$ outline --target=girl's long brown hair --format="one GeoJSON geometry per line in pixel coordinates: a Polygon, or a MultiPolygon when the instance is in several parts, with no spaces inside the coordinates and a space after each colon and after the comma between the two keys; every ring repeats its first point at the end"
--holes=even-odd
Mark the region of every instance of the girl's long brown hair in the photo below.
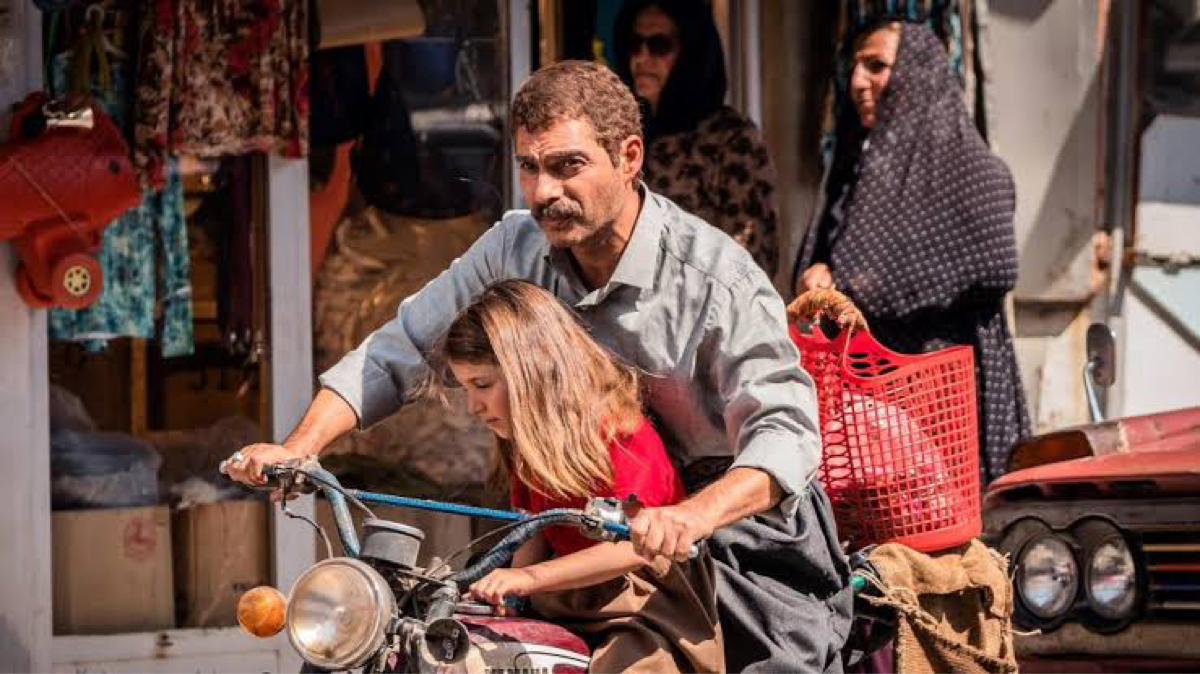
{"type": "Polygon", "coordinates": [[[609,447],[614,438],[634,432],[641,421],[641,399],[638,373],[595,342],[574,314],[550,292],[524,281],[508,280],[490,286],[454,320],[433,356],[439,362],[443,381],[452,381],[447,368],[450,362],[497,365],[507,383],[512,433],[511,442],[498,438],[499,478],[513,475],[533,489],[549,497],[562,500],[588,496],[612,484],[613,476],[609,447]]]}

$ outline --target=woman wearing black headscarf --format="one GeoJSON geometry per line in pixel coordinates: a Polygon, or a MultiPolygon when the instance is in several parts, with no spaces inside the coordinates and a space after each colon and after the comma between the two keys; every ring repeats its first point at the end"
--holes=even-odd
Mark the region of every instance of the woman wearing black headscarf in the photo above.
{"type": "Polygon", "coordinates": [[[778,265],[777,219],[774,197],[774,171],[756,125],[724,104],[726,77],[722,48],[709,3],[698,0],[629,0],[624,4],[614,26],[615,70],[643,102],[647,148],[644,170],[649,187],[727,233],[749,250],[768,276],[774,276],[778,265]]]}
{"type": "Polygon", "coordinates": [[[887,23],[861,34],[854,45],[850,91],[854,114],[840,120],[833,160],[822,193],[824,201],[805,237],[794,271],[796,290],[835,286],[850,297],[867,317],[874,335],[890,349],[919,354],[954,344],[969,344],[975,348],[983,474],[987,481],[1004,474],[1013,444],[1029,433],[1029,420],[1012,343],[1003,311],[1003,298],[1015,285],[1018,267],[1013,222],[1015,196],[1012,178],[1005,164],[991,152],[969,118],[945,51],[929,27],[914,23],[887,23]]]}

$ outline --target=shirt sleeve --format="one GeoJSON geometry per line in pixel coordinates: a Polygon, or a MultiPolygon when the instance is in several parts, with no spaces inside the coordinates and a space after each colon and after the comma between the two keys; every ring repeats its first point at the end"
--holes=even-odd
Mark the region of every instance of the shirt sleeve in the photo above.
{"type": "Polygon", "coordinates": [[[458,314],[489,285],[502,279],[510,227],[506,220],[502,220],[486,232],[442,273],[400,304],[396,317],[371,334],[356,348],[319,377],[321,385],[342,397],[357,414],[359,428],[367,428],[388,416],[418,396],[430,372],[425,355],[458,314]]]}
{"type": "Polygon", "coordinates": [[[648,422],[644,422],[641,428],[623,441],[615,441],[610,449],[613,469],[613,496],[622,499],[635,494],[639,501],[647,507],[674,505],[682,498],[682,484],[676,470],[670,460],[660,437],[648,422]]]}
{"type": "Polygon", "coordinates": [[[786,494],[779,506],[786,517],[793,516],[819,466],[821,449],[815,389],[812,379],[799,365],[799,352],[789,336],[783,302],[760,270],[754,269],[728,290],[724,302],[715,303],[709,317],[712,354],[710,375],[723,406],[723,413],[730,444],[736,453],[732,466],[756,468],[769,474],[786,494]]]}

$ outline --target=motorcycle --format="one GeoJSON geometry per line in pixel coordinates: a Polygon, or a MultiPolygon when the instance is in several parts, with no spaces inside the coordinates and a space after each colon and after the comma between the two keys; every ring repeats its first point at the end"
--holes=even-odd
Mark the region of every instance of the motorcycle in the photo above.
{"type": "MultiPolygon", "coordinates": [[[[589,669],[590,649],[582,638],[557,624],[534,618],[500,614],[496,607],[464,599],[464,589],[493,570],[509,563],[518,547],[548,526],[573,526],[596,540],[626,540],[629,536],[624,503],[612,498],[591,498],[584,509],[555,509],[532,515],[347,489],[313,457],[304,461],[268,466],[268,489],[281,491],[280,507],[291,516],[300,517],[287,509],[288,496],[321,490],[329,501],[337,532],[347,555],[318,562],[298,578],[286,599],[274,588],[256,588],[244,594],[237,610],[240,625],[253,636],[269,637],[285,629],[290,643],[306,664],[302,671],[319,672],[360,669],[365,672],[525,672],[584,673],[589,669]],[[368,504],[419,508],[509,522],[491,535],[501,539],[457,572],[445,563],[427,569],[415,566],[424,535],[421,529],[375,517],[368,504]],[[361,543],[350,514],[350,505],[365,511],[361,543]]],[[[857,593],[866,589],[867,582],[857,571],[852,581],[857,593]]],[[[886,622],[887,617],[863,613],[862,618],[886,622]]],[[[309,520],[330,547],[327,535],[316,523],[309,520]]]]}

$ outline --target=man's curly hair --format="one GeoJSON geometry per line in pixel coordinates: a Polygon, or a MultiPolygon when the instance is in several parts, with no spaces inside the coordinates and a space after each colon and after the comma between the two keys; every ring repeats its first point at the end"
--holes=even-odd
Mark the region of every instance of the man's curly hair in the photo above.
{"type": "Polygon", "coordinates": [[[616,74],[603,65],[591,61],[567,60],[542,67],[525,81],[514,98],[510,114],[513,135],[522,128],[529,132],[540,132],[561,121],[578,119],[588,121],[594,129],[599,144],[605,149],[614,165],[618,164],[620,143],[630,136],[642,137],[641,111],[632,93],[616,74]]]}

